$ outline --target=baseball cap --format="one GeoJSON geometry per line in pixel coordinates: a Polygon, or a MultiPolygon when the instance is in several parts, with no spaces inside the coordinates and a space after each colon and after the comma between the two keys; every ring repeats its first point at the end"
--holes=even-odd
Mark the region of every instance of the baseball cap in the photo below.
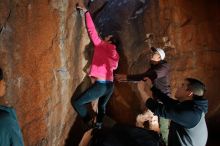
{"type": "Polygon", "coordinates": [[[154,52],[158,52],[161,58],[161,60],[164,60],[165,58],[165,53],[163,49],[159,48],[150,47],[152,48],[150,49],[154,52]]]}

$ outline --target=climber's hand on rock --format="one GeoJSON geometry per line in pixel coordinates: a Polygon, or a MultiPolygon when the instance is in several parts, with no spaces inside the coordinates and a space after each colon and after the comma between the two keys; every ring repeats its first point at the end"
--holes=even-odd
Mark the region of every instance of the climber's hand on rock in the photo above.
{"type": "Polygon", "coordinates": [[[77,3],[76,8],[83,11],[83,12],[87,12],[88,11],[85,6],[84,4],[77,3]]]}

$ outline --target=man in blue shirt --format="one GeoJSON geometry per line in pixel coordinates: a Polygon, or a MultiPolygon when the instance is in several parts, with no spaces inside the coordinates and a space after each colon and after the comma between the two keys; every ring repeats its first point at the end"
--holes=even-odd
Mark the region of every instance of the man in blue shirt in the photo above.
{"type": "Polygon", "coordinates": [[[5,94],[6,90],[6,86],[5,82],[3,78],[3,72],[1,68],[0,69],[0,106],[0,146],[24,146],[21,130],[20,130],[15,111],[13,108],[4,105],[2,105],[6,103],[1,102],[3,99],[4,101],[3,97],[5,94]]]}
{"type": "Polygon", "coordinates": [[[208,100],[204,98],[205,86],[202,82],[196,79],[192,78],[186,78],[176,92],[175,97],[177,100],[172,99],[155,87],[152,86],[150,79],[146,80],[149,88],[150,86],[152,91],[160,101],[154,99],[150,97],[148,93],[144,91],[145,86],[146,85],[142,82],[138,84],[138,88],[143,99],[147,100],[145,104],[148,109],[149,109],[155,114],[161,117],[171,120],[169,131],[168,146],[205,146],[207,141],[208,136],[207,127],[205,119],[205,115],[208,110],[208,100]]]}

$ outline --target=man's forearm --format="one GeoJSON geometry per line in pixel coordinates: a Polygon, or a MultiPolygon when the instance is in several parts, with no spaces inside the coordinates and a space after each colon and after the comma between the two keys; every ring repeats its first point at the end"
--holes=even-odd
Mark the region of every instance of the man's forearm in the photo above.
{"type": "Polygon", "coordinates": [[[150,69],[151,70],[146,71],[145,73],[132,75],[127,75],[127,80],[138,81],[139,81],[143,80],[143,82],[145,77],[146,79],[146,77],[150,79],[152,80],[150,81],[154,81],[157,77],[157,76],[156,72],[150,69]]]}
{"type": "Polygon", "coordinates": [[[144,79],[144,74],[139,74],[135,75],[127,75],[127,81],[140,81],[144,79]]]}
{"type": "Polygon", "coordinates": [[[147,108],[151,110],[154,114],[158,116],[165,117],[166,119],[166,115],[165,112],[166,114],[165,106],[157,101],[157,100],[150,98],[147,100],[146,100],[145,104],[147,108]]]}
{"type": "Polygon", "coordinates": [[[151,88],[151,92],[152,91],[154,96],[159,99],[159,100],[165,104],[172,105],[177,103],[178,101],[175,100],[165,94],[160,90],[158,89],[154,86],[151,88]]]}

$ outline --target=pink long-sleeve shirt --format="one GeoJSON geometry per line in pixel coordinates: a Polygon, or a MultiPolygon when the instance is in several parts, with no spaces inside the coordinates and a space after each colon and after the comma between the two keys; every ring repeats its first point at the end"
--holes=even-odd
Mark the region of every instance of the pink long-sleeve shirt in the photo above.
{"type": "Polygon", "coordinates": [[[100,38],[98,34],[93,21],[89,12],[86,12],[85,15],[86,20],[86,24],[89,36],[94,45],[94,53],[90,70],[89,75],[90,76],[100,79],[100,78],[104,80],[111,81],[113,81],[113,71],[118,68],[119,56],[116,50],[116,46],[105,41],[100,38]]]}

